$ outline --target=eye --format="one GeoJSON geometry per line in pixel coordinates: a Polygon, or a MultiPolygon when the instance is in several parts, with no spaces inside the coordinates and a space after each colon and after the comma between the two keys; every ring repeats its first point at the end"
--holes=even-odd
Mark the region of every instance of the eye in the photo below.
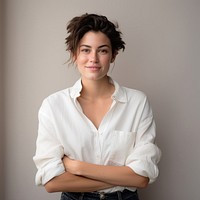
{"type": "Polygon", "coordinates": [[[90,49],[86,48],[83,48],[80,50],[81,52],[86,54],[90,52],[90,49]]]}
{"type": "Polygon", "coordinates": [[[99,49],[99,53],[104,55],[105,54],[109,53],[108,52],[108,49],[99,49]]]}

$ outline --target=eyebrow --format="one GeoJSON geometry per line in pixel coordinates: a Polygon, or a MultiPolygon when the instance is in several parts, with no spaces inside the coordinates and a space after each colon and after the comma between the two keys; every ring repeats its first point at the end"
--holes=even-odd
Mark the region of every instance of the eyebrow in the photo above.
{"type": "MultiPolygon", "coordinates": [[[[80,45],[80,47],[82,47],[93,48],[91,46],[83,44],[84,45],[80,45]]],[[[105,44],[106,45],[102,45],[97,48],[100,48],[106,47],[110,48],[110,46],[105,44]]]]}

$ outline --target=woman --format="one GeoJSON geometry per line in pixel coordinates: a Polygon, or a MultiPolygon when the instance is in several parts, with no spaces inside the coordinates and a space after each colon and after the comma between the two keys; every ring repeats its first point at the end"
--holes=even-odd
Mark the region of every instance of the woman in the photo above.
{"type": "Polygon", "coordinates": [[[66,40],[67,49],[70,53],[72,62],[76,65],[80,73],[80,79],[71,87],[51,95],[44,100],[39,112],[39,125],[36,154],[33,159],[38,169],[36,177],[36,185],[43,185],[48,192],[62,192],[61,200],[74,199],[138,199],[137,188],[144,188],[150,183],[155,181],[158,175],[158,169],[157,164],[160,158],[160,151],[154,143],[155,137],[155,125],[151,108],[146,97],[142,92],[120,86],[120,85],[107,75],[110,67],[110,64],[114,62],[119,51],[125,49],[125,44],[121,37],[121,33],[114,24],[104,16],[92,14],[85,14],[71,20],[67,26],[68,36],[66,40]]]}

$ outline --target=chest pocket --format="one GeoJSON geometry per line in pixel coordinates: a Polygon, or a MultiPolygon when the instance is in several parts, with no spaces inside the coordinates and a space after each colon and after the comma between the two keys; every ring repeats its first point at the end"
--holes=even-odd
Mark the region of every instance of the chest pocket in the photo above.
{"type": "Polygon", "coordinates": [[[127,132],[115,130],[112,133],[111,153],[110,155],[109,164],[112,165],[122,166],[125,165],[126,160],[131,150],[132,149],[133,149],[135,142],[136,133],[132,132],[127,132]]]}

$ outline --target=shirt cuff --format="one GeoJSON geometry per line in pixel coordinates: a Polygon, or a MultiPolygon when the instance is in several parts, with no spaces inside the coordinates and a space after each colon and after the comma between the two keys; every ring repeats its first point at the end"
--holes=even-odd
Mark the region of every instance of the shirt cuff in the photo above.
{"type": "Polygon", "coordinates": [[[35,178],[35,184],[39,186],[42,185],[44,185],[53,178],[62,174],[65,172],[65,169],[62,163],[58,162],[60,163],[56,162],[58,163],[54,163],[50,165],[45,166],[44,168],[38,169],[38,171],[35,178]]]}
{"type": "Polygon", "coordinates": [[[155,181],[159,174],[158,166],[157,165],[161,157],[161,152],[157,146],[151,143],[152,144],[147,144],[143,146],[141,146],[135,149],[135,150],[128,158],[126,162],[126,166],[130,167],[134,172],[142,176],[147,177],[150,179],[149,183],[153,183],[155,181]]]}

